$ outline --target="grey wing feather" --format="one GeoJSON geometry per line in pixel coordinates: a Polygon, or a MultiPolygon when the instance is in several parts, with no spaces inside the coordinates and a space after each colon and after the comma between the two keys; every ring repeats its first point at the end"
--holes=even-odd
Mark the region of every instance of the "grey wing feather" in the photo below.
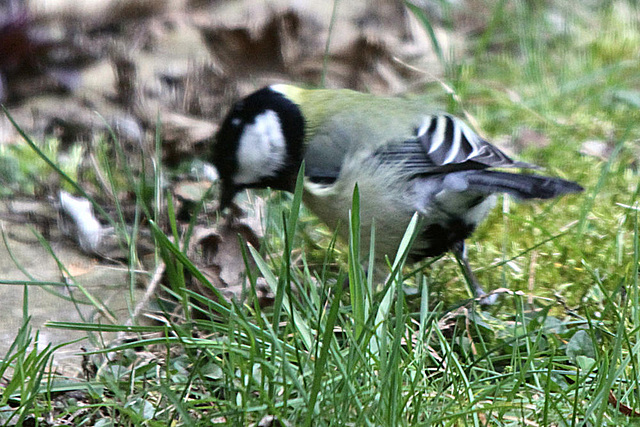
{"type": "MultiPolygon", "coordinates": [[[[305,175],[313,182],[324,184],[329,184],[334,182],[339,176],[347,149],[346,145],[334,143],[335,139],[328,135],[320,135],[315,137],[314,143],[307,146],[304,159],[305,161],[305,175]]],[[[342,142],[342,139],[337,140],[342,142]]]]}
{"type": "Polygon", "coordinates": [[[464,170],[483,169],[491,167],[512,168],[537,168],[537,166],[527,163],[513,160],[500,150],[480,137],[460,119],[447,115],[430,116],[417,131],[416,137],[397,143],[388,144],[377,151],[376,155],[384,162],[401,162],[406,171],[415,175],[423,175],[464,170]]]}
{"type": "Polygon", "coordinates": [[[467,186],[467,190],[477,191],[485,194],[489,194],[499,192],[507,193],[520,199],[550,199],[564,194],[581,192],[583,189],[580,185],[574,182],[552,177],[533,175],[528,175],[511,173],[496,171],[486,171],[478,170],[459,173],[467,186]]]}

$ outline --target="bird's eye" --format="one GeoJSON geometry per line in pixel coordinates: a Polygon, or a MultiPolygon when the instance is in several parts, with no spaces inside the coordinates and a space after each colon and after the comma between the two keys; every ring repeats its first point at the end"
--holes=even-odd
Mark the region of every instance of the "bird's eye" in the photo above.
{"type": "Polygon", "coordinates": [[[240,125],[242,121],[241,119],[236,117],[231,120],[231,125],[235,127],[241,126],[240,125]]]}

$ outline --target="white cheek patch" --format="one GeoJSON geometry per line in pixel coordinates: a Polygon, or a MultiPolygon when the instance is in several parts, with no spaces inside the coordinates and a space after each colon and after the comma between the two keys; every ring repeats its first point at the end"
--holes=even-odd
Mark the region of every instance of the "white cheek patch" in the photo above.
{"type": "Polygon", "coordinates": [[[285,163],[286,155],[286,143],[278,116],[274,111],[268,110],[256,117],[254,123],[246,126],[240,138],[237,155],[238,161],[238,170],[234,179],[235,184],[246,184],[257,183],[262,179],[274,176],[285,163]]]}

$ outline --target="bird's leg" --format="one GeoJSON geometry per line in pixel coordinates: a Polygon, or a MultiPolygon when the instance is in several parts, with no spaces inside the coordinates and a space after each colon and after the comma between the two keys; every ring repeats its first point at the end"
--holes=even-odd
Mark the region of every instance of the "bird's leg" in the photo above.
{"type": "Polygon", "coordinates": [[[488,295],[483,289],[472,270],[469,264],[467,254],[466,246],[462,240],[455,243],[451,249],[458,263],[461,268],[466,281],[474,297],[475,298],[479,298],[480,304],[485,305],[491,305],[495,303],[497,299],[497,295],[488,295]]]}

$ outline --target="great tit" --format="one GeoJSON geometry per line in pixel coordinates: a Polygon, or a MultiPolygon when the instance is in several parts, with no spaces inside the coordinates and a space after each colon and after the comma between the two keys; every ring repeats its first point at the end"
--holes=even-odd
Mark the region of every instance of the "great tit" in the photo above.
{"type": "Polygon", "coordinates": [[[269,188],[293,192],[303,159],[305,166],[303,201],[319,218],[346,238],[354,185],[358,185],[360,196],[361,248],[369,248],[370,228],[375,221],[375,255],[378,260],[394,256],[414,212],[420,213],[420,228],[409,255],[410,262],[452,251],[461,263],[477,297],[485,295],[471,272],[465,253],[464,242],[494,206],[497,193],[507,193],[519,199],[547,199],[584,190],[578,183],[552,177],[492,170],[496,168],[536,169],[534,165],[514,160],[479,136],[459,118],[443,113],[435,113],[418,97],[384,97],[348,90],[304,89],[289,85],[277,84],[260,89],[236,103],[223,121],[213,143],[210,160],[219,172],[221,189],[220,209],[228,208],[237,192],[247,188],[269,188]]]}

